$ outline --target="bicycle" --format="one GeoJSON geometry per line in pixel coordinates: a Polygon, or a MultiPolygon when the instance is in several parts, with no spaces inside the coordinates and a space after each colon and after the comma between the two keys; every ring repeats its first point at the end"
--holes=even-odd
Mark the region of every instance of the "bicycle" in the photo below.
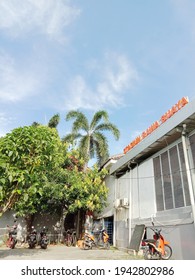
{"type": "Polygon", "coordinates": [[[76,232],[75,230],[71,229],[64,232],[64,234],[65,240],[64,238],[65,244],[65,245],[69,247],[72,246],[76,246],[77,241],[76,232]]]}

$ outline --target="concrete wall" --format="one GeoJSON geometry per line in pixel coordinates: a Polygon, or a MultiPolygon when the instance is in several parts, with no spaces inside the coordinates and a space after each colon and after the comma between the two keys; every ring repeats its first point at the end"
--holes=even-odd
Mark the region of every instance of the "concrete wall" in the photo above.
{"type": "MultiPolygon", "coordinates": [[[[54,228],[55,225],[59,220],[60,222],[63,230],[63,221],[61,221],[59,216],[55,214],[51,215],[47,214],[43,215],[37,214],[34,219],[33,224],[35,227],[38,233],[39,234],[43,226],[46,226],[48,230],[48,234],[50,238],[51,236],[51,241],[55,241],[52,239],[56,238],[54,228]]],[[[14,220],[15,220],[13,211],[7,211],[7,212],[3,214],[0,218],[0,244],[6,241],[7,235],[6,235],[8,231],[7,225],[12,226],[14,225],[14,220]]],[[[17,238],[20,243],[21,240],[21,242],[25,240],[27,235],[26,226],[26,224],[24,218],[18,217],[16,222],[17,226],[17,238]]]]}

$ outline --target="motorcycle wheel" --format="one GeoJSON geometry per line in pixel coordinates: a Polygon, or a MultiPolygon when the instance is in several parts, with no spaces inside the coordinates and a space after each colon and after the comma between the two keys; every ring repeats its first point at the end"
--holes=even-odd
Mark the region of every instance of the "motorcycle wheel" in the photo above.
{"type": "Polygon", "coordinates": [[[164,247],[165,254],[160,257],[164,260],[167,260],[171,258],[172,254],[172,249],[169,245],[165,244],[164,247]]]}
{"type": "Polygon", "coordinates": [[[151,260],[152,259],[152,255],[149,249],[147,249],[144,254],[144,259],[147,260],[151,260]]]}
{"type": "Polygon", "coordinates": [[[29,244],[29,248],[32,249],[36,248],[35,247],[35,245],[33,244],[29,244]]]}
{"type": "Polygon", "coordinates": [[[14,239],[11,239],[9,247],[12,249],[16,248],[15,247],[16,242],[15,241],[14,239]]]}
{"type": "Polygon", "coordinates": [[[83,249],[86,250],[92,249],[92,247],[90,243],[89,242],[85,242],[84,240],[83,245],[83,249]]]}
{"type": "Polygon", "coordinates": [[[42,244],[41,247],[43,249],[47,249],[47,244],[42,244]]]}
{"type": "Polygon", "coordinates": [[[104,243],[104,248],[108,250],[110,249],[110,243],[108,241],[104,243]]]}

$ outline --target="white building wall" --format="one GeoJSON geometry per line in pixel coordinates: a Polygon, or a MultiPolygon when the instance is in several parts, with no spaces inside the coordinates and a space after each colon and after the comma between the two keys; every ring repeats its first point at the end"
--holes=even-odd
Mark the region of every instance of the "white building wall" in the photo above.
{"type": "Polygon", "coordinates": [[[130,180],[131,198],[131,203],[130,201],[131,207],[131,219],[138,218],[138,220],[140,216],[139,203],[139,196],[138,181],[139,183],[138,176],[138,167],[137,167],[130,171],[129,180],[130,180]]]}
{"type": "MultiPolygon", "coordinates": [[[[119,248],[126,248],[129,243],[129,207],[122,207],[121,202],[119,207],[115,209],[115,230],[116,228],[115,235],[115,245],[119,248]]],[[[126,174],[117,180],[116,189],[116,199],[120,199],[120,201],[125,198],[129,200],[129,189],[130,191],[129,184],[129,173],[126,173],[126,174]]]]}
{"type": "Polygon", "coordinates": [[[195,232],[190,213],[191,213],[191,206],[157,212],[156,207],[155,188],[154,181],[153,158],[150,158],[121,177],[113,179],[108,182],[112,185],[111,191],[114,193],[109,197],[114,197],[120,199],[127,197],[129,200],[129,207],[123,207],[113,208],[114,214],[114,222],[115,228],[114,241],[114,245],[120,248],[129,248],[131,237],[136,224],[144,224],[148,227],[147,233],[148,231],[148,238],[152,237],[152,232],[149,227],[152,227],[152,220],[156,227],[160,227],[165,238],[169,241],[173,251],[173,259],[195,259],[195,232]],[[177,245],[181,243],[181,247],[177,245]]]}
{"type": "Polygon", "coordinates": [[[154,176],[153,166],[153,162],[151,159],[144,162],[144,164],[139,165],[139,182],[138,186],[139,192],[139,199],[140,217],[143,218],[148,218],[154,216],[156,212],[156,208],[155,201],[156,201],[155,196],[154,176]]]}

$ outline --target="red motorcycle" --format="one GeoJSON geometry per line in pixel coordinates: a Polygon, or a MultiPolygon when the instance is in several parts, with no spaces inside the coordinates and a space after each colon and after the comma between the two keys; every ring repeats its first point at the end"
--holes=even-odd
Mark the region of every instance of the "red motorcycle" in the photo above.
{"type": "Polygon", "coordinates": [[[153,259],[158,259],[167,260],[171,258],[172,254],[172,249],[170,246],[168,241],[166,241],[161,233],[161,229],[153,229],[151,227],[151,230],[153,230],[154,234],[153,235],[153,239],[143,239],[142,242],[141,247],[144,251],[144,258],[148,260],[153,259]]]}
{"type": "Polygon", "coordinates": [[[7,226],[8,230],[8,236],[9,234],[6,244],[6,246],[12,249],[14,249],[17,242],[17,227],[15,224],[14,226],[10,228],[11,227],[7,226]]]}

